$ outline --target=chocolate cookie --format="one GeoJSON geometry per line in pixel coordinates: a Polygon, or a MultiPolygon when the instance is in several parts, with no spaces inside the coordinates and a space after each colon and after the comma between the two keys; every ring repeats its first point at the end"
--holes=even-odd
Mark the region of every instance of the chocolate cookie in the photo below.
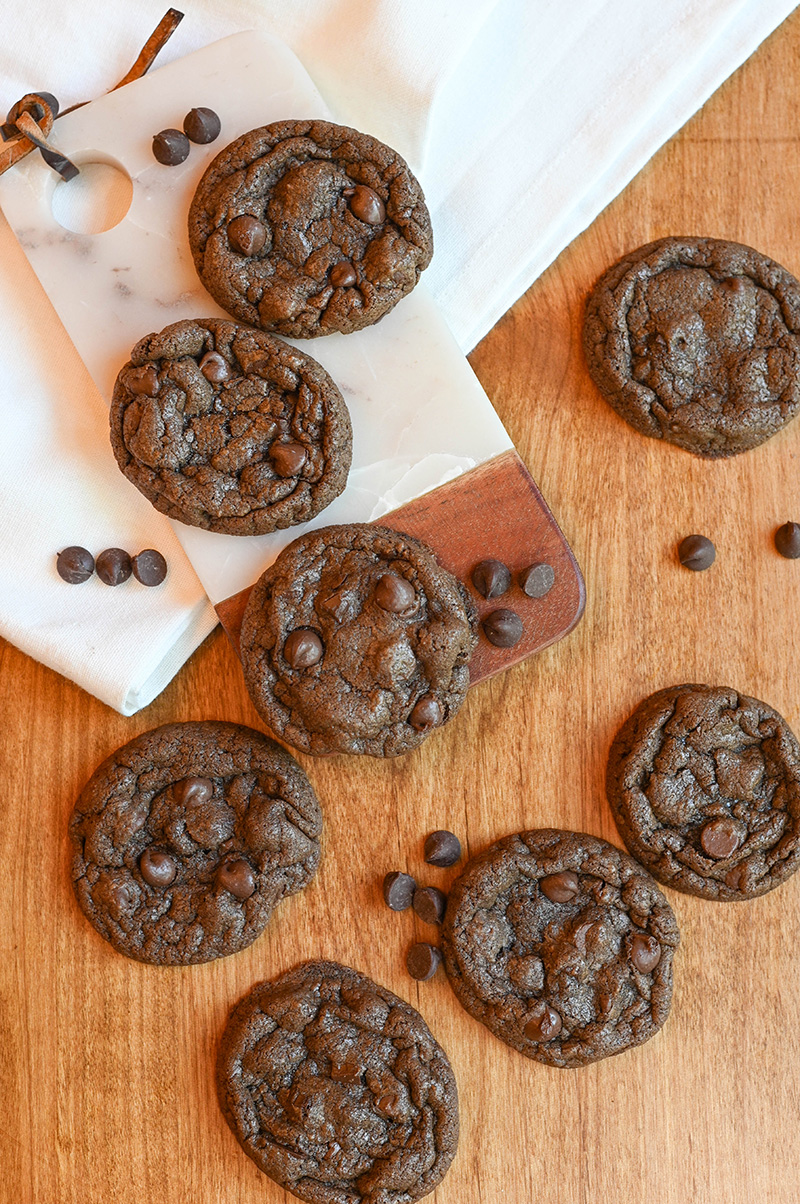
{"type": "Polygon", "coordinates": [[[762,895],[786,880],[800,865],[800,746],[784,720],[768,705],[726,687],[686,684],[659,691],[640,704],[615,737],[610,752],[607,773],[607,795],[621,835],[629,850],[656,878],[674,888],[709,899],[735,901],[762,895]]]}
{"type": "Polygon", "coordinates": [[[672,237],[648,244],[625,256],[599,279],[588,301],[584,330],[584,349],[590,373],[608,402],[629,424],[644,435],[665,440],[706,458],[728,457],[758,445],[780,430],[800,408],[800,284],[783,267],[749,247],[710,238],[672,237]]]}
{"type": "Polygon", "coordinates": [[[299,764],[273,741],[249,728],[221,722],[190,722],[165,725],[141,735],[114,753],[97,769],[78,799],[69,828],[73,846],[72,879],[80,906],[96,930],[120,952],[137,960],[163,965],[192,965],[236,952],[251,944],[261,933],[278,901],[308,885],[318,867],[322,819],[317,799],[299,764]]]}
{"type": "Polygon", "coordinates": [[[198,186],[189,211],[189,239],[198,275],[212,296],[227,312],[252,325],[296,338],[355,331],[378,321],[414,288],[433,253],[430,219],[420,186],[401,156],[374,138],[328,121],[283,121],[250,131],[230,144],[210,164],[198,186]]]}
{"type": "Polygon", "coordinates": [[[253,588],[242,620],[241,649],[246,684],[257,710],[272,729],[291,745],[310,753],[364,753],[374,756],[396,756],[418,746],[432,730],[449,720],[460,708],[469,686],[468,662],[476,644],[474,609],[462,584],[438,565],[431,550],[419,541],[377,525],[330,526],[301,536],[282,552],[253,588]]]}
{"type": "Polygon", "coordinates": [[[456,1082],[448,1060],[419,1014],[409,1005],[356,971],[331,962],[313,961],[253,988],[230,1014],[218,1056],[218,1092],[223,1113],[241,1146],[266,1175],[311,1204],[406,1204],[431,1192],[444,1176],[457,1150],[459,1122],[456,1082]]]}
{"type": "Polygon", "coordinates": [[[116,380],[110,414],[112,448],[123,474],[163,513],[186,524],[232,535],[260,535],[310,520],[334,500],[345,488],[352,455],[352,433],[348,409],[333,380],[315,360],[278,339],[227,321],[198,319],[179,322],[140,340],[116,380]]]}
{"type": "Polygon", "coordinates": [[[507,836],[470,861],[450,892],[442,934],[445,970],[461,1005],[498,1037],[528,1057],[562,1068],[581,1066],[641,1044],[656,1033],[668,1016],[672,991],[672,958],[680,939],[673,912],[655,882],[632,859],[603,840],[581,833],[544,829],[507,836]]]}

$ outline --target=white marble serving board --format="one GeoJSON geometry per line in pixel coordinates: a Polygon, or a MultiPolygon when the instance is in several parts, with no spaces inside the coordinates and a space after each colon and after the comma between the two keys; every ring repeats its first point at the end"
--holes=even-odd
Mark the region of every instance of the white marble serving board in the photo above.
{"type": "MultiPolygon", "coordinates": [[[[56,190],[87,188],[88,172],[65,184],[34,152],[0,178],[0,205],[101,393],[109,402],[117,373],[140,337],[184,318],[225,316],[198,281],[189,250],[186,223],[190,200],[207,163],[229,142],[251,128],[284,119],[332,116],[300,62],[280,41],[249,31],[233,35],[57,119],[50,139],[78,166],[103,162],[122,170],[133,185],[128,213],[115,227],[96,234],[73,233],[60,224],[52,212],[56,190]],[[152,136],[163,128],[180,127],[184,116],[194,106],[212,107],[222,119],[222,135],[209,146],[192,146],[188,160],[176,167],[161,166],[152,158],[152,136]]],[[[217,603],[251,584],[287,543],[309,527],[352,521],[372,521],[513,446],[510,438],[422,284],[375,327],[345,336],[335,334],[298,343],[330,372],[348,402],[354,431],[352,467],[346,491],[312,523],[266,537],[221,536],[174,522],[176,533],[212,602],[217,603]]],[[[70,195],[59,194],[55,208],[62,216],[70,210],[70,195]]],[[[133,488],[120,473],[120,489],[133,488]]]]}

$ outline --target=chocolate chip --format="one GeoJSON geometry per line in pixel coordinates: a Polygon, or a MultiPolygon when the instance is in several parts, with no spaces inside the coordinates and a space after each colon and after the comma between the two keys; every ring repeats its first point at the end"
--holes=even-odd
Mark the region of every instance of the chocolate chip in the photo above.
{"type": "Polygon", "coordinates": [[[225,359],[220,353],[212,351],[205,354],[199,363],[200,371],[211,384],[221,384],[230,379],[232,373],[229,365],[225,359]]]}
{"type": "Polygon", "coordinates": [[[348,197],[350,210],[357,218],[367,224],[374,225],[380,225],[385,219],[386,213],[384,203],[374,190],[364,185],[358,185],[353,188],[345,190],[344,195],[348,197]]]}
{"type": "Polygon", "coordinates": [[[249,863],[242,858],[223,862],[218,869],[216,877],[217,885],[226,890],[239,900],[245,900],[253,894],[256,888],[256,881],[254,873],[249,863]]]}
{"type": "Polygon", "coordinates": [[[141,855],[139,861],[139,868],[144,881],[153,887],[162,887],[169,886],[175,879],[177,875],[177,865],[173,857],[169,853],[148,846],[141,855]]]}
{"type": "Polygon", "coordinates": [[[173,128],[169,128],[159,132],[153,139],[152,146],[153,155],[160,164],[172,166],[178,165],[186,160],[190,151],[190,143],[185,133],[173,128]]]}
{"type": "Polygon", "coordinates": [[[213,782],[207,778],[189,777],[177,783],[175,787],[175,796],[177,801],[184,806],[193,806],[202,805],[209,801],[213,794],[213,782]]]}
{"type": "Polygon", "coordinates": [[[158,586],[164,581],[167,574],[167,562],[161,553],[154,549],[145,549],[132,558],[132,568],[134,576],[141,584],[151,587],[158,586]]]}
{"type": "Polygon", "coordinates": [[[461,856],[461,846],[458,837],[446,830],[436,830],[428,835],[424,844],[424,858],[427,863],[439,867],[449,867],[457,863],[461,856]]]}
{"type": "Polygon", "coordinates": [[[438,948],[426,943],[417,943],[410,948],[406,957],[406,963],[408,971],[411,977],[418,981],[428,981],[433,977],[441,962],[442,956],[438,948]]]}
{"type": "Polygon", "coordinates": [[[335,288],[351,287],[356,284],[357,276],[355,270],[351,262],[347,261],[343,261],[333,266],[329,274],[329,280],[331,285],[335,288]]]}
{"type": "Polygon", "coordinates": [[[519,583],[524,593],[531,598],[540,598],[546,595],[551,589],[555,580],[555,572],[551,565],[543,562],[537,562],[524,569],[519,575],[519,583]]]}
{"type": "Polygon", "coordinates": [[[380,607],[389,612],[399,614],[408,614],[414,609],[416,602],[416,593],[413,586],[404,578],[394,573],[386,573],[379,578],[375,590],[375,600],[380,607]]]}
{"type": "Polygon", "coordinates": [[[800,524],[793,522],[787,522],[775,531],[774,541],[775,546],[780,555],[788,559],[795,559],[800,558],[800,524]]]}
{"type": "Polygon", "coordinates": [[[700,842],[707,855],[717,860],[725,859],[737,850],[742,842],[741,833],[737,824],[732,818],[723,816],[710,821],[703,827],[700,836],[700,842]]]}
{"type": "Polygon", "coordinates": [[[125,550],[118,548],[109,548],[100,553],[97,558],[95,564],[98,577],[106,584],[113,587],[125,582],[131,576],[132,568],[131,558],[125,550]]]}
{"type": "Polygon", "coordinates": [[[196,144],[209,144],[217,138],[221,129],[221,122],[219,117],[212,109],[205,107],[195,107],[187,114],[183,122],[183,129],[187,137],[196,144]]]}
{"type": "Polygon", "coordinates": [[[299,628],[290,633],[284,645],[283,653],[286,660],[291,667],[297,669],[303,669],[311,667],[319,662],[323,656],[324,646],[320,637],[313,629],[299,628]]]}
{"type": "Polygon", "coordinates": [[[504,648],[509,648],[515,646],[523,636],[523,624],[519,615],[514,611],[507,609],[498,609],[485,616],[482,625],[486,637],[493,645],[504,648]]]}
{"type": "Polygon", "coordinates": [[[412,904],[417,884],[411,875],[398,871],[387,873],[383,882],[383,896],[388,907],[395,911],[402,911],[408,909],[412,904]]]}
{"type": "Polygon", "coordinates": [[[487,599],[502,596],[511,586],[511,572],[505,564],[495,559],[485,559],[475,565],[470,576],[474,587],[480,595],[487,599]]]}
{"type": "Polygon", "coordinates": [[[550,1005],[544,1004],[541,1012],[526,1024],[523,1030],[525,1037],[534,1042],[545,1043],[557,1036],[562,1031],[562,1021],[560,1016],[550,1005]]]}
{"type": "Polygon", "coordinates": [[[296,442],[287,442],[285,443],[273,443],[269,451],[269,457],[273,468],[278,476],[287,478],[295,476],[301,471],[308,458],[306,449],[300,444],[296,442]]]}
{"type": "Polygon", "coordinates": [[[232,249],[248,257],[258,254],[263,248],[266,242],[267,230],[265,225],[258,219],[251,215],[243,215],[232,220],[227,227],[228,240],[232,249]]]}
{"type": "Polygon", "coordinates": [[[157,370],[152,363],[133,368],[127,372],[124,378],[125,387],[134,395],[157,396],[160,387],[157,370]]]}
{"type": "Polygon", "coordinates": [[[577,874],[571,871],[562,871],[545,877],[540,880],[540,888],[543,894],[552,902],[561,903],[571,902],[577,895],[579,891],[579,880],[577,874]]]}
{"type": "Polygon", "coordinates": [[[71,546],[66,548],[57,555],[56,567],[58,574],[69,584],[80,584],[89,579],[94,571],[95,564],[94,559],[88,550],[79,546],[71,546]]]}
{"type": "Polygon", "coordinates": [[[680,563],[685,567],[693,571],[702,571],[708,569],[714,562],[716,553],[714,544],[707,538],[701,535],[690,535],[682,540],[678,548],[680,563]]]}
{"type": "Polygon", "coordinates": [[[410,713],[408,722],[411,727],[418,731],[426,731],[438,725],[442,717],[442,708],[437,699],[432,695],[428,694],[419,699],[410,713]]]}
{"type": "Polygon", "coordinates": [[[126,910],[132,906],[135,900],[134,892],[129,884],[116,881],[109,884],[108,893],[111,901],[119,910],[126,910]]]}
{"type": "Polygon", "coordinates": [[[646,933],[636,933],[631,940],[630,949],[630,959],[635,968],[643,974],[650,974],[660,962],[662,954],[661,946],[657,939],[646,933]]]}
{"type": "Polygon", "coordinates": [[[417,887],[413,897],[413,910],[424,922],[432,925],[441,924],[446,908],[447,897],[442,891],[434,887],[417,887]]]}

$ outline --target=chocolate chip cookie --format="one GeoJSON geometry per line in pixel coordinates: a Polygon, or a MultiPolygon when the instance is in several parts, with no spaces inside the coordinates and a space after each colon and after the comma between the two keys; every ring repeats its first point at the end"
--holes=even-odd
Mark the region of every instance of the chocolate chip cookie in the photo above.
{"type": "Polygon", "coordinates": [[[349,414],[342,396],[327,372],[313,358],[273,337],[227,321],[198,319],[179,322],[140,340],[116,380],[110,414],[112,448],[123,474],[164,514],[183,523],[231,535],[261,535],[310,520],[334,500],[345,488],[352,455],[352,432],[349,414]]]}
{"type": "Polygon", "coordinates": [[[710,238],[672,237],[648,244],[626,255],[599,279],[589,299],[584,324],[584,349],[590,373],[609,404],[639,433],[668,441],[705,458],[728,457],[759,445],[786,425],[800,407],[800,283],[781,266],[747,246],[710,238]]]}
{"type": "Polygon", "coordinates": [[[362,1200],[374,1204],[406,1204],[431,1192],[444,1176],[456,1152],[459,1125],[456,1081],[445,1053],[435,1041],[421,1016],[410,1006],[360,973],[334,963],[314,960],[253,989],[230,1014],[218,1055],[218,1092],[223,1113],[241,1146],[265,1174],[310,1204],[343,1204],[362,1200]]]}
{"type": "Polygon", "coordinates": [[[250,131],[226,147],[210,164],[198,186],[189,211],[189,239],[196,268],[205,287],[226,312],[252,325],[294,338],[353,332],[378,321],[414,288],[433,253],[430,219],[419,184],[400,155],[374,138],[350,128],[323,121],[283,121],[250,131]]]}
{"type": "Polygon", "coordinates": [[[601,839],[581,833],[542,829],[507,836],[470,861],[450,892],[442,934],[443,961],[451,986],[463,1007],[497,1036],[528,1057],[562,1068],[581,1066],[641,1044],[654,1035],[667,1019],[672,995],[672,959],[680,939],[673,911],[654,881],[633,859],[601,839]]]}
{"type": "Polygon", "coordinates": [[[380,526],[357,524],[328,527],[305,534],[288,546],[254,586],[243,617],[240,646],[247,688],[263,720],[289,744],[309,753],[363,753],[375,756],[396,756],[414,748],[458,711],[470,686],[468,662],[477,642],[475,612],[463,586],[437,563],[431,550],[419,541],[380,526]]]}
{"type": "Polygon", "coordinates": [[[97,769],[78,799],[69,828],[73,846],[72,879],[78,902],[94,928],[120,952],[137,960],[163,965],[188,965],[207,961],[243,950],[260,935],[278,901],[306,886],[317,871],[322,815],[315,795],[299,764],[272,740],[249,728],[222,722],[189,722],[165,725],[141,735],[114,753],[97,769]]]}
{"type": "Polygon", "coordinates": [[[726,687],[686,684],[661,690],[640,704],[615,737],[610,752],[607,773],[607,794],[620,834],[629,850],[658,879],[671,887],[708,899],[735,901],[762,895],[786,880],[800,865],[800,746],[784,720],[770,706],[726,687]]]}

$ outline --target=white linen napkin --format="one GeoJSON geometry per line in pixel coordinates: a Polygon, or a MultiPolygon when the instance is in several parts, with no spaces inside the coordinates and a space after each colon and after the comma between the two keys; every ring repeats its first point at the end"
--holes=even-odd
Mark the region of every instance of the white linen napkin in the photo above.
{"type": "MultiPolygon", "coordinates": [[[[233,0],[196,0],[157,61],[163,64],[237,30],[256,28],[283,38],[301,59],[338,119],[370,132],[400,150],[420,177],[432,212],[437,252],[425,278],[464,351],[470,350],[513,302],[795,6],[794,0],[442,0],[233,0]]],[[[154,698],[214,625],[215,617],[167,521],[129,490],[120,491],[103,404],[5,222],[0,223],[0,634],[127,715],[154,698]],[[166,583],[152,590],[131,581],[112,589],[96,579],[69,587],[55,574],[55,554],[68,544],[82,544],[95,554],[107,546],[158,547],[171,565],[166,583]]],[[[63,107],[100,95],[124,75],[166,7],[162,0],[106,6],[100,22],[92,0],[71,0],[61,5],[17,6],[4,14],[0,61],[0,110],[37,87],[55,93],[63,107]]]]}

